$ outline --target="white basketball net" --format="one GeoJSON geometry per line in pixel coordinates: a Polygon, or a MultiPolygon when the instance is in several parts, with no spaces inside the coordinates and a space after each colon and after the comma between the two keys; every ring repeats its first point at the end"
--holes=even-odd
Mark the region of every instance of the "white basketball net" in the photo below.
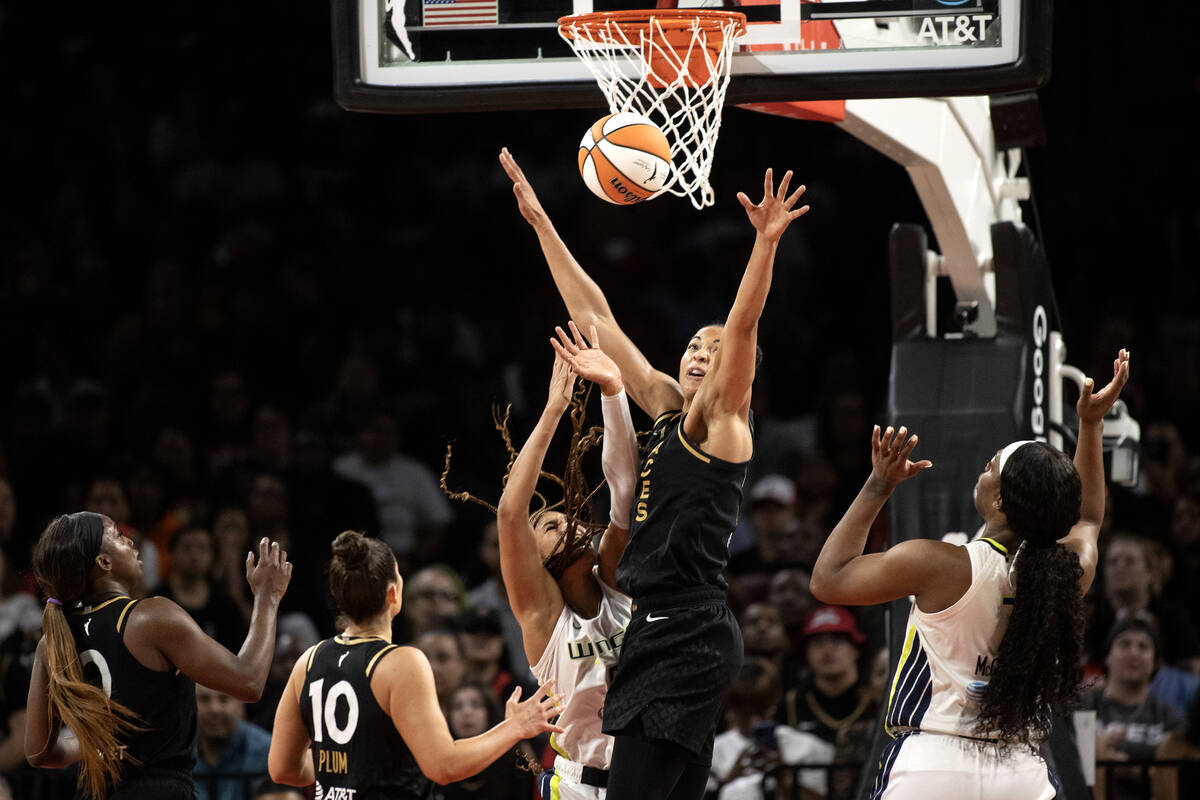
{"type": "Polygon", "coordinates": [[[560,20],[560,35],[593,73],[612,113],[627,111],[644,115],[660,126],[672,146],[673,173],[661,191],[688,197],[698,210],[714,204],[714,194],[708,180],[719,131],[735,39],[744,29],[744,16],[730,15],[719,19],[720,42],[716,42],[718,30],[712,21],[708,31],[697,18],[667,22],[678,43],[670,44],[659,19],[647,11],[648,22],[633,25],[599,15],[560,20]],[[690,77],[694,70],[701,78],[690,77]],[[690,36],[690,42],[678,38],[690,36]]]}

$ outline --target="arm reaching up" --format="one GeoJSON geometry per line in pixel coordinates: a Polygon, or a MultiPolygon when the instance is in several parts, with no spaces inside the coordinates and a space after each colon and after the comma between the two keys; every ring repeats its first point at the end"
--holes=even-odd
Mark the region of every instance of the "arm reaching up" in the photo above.
{"type": "Polygon", "coordinates": [[[1098,539],[1105,508],[1105,484],[1103,460],[1103,419],[1117,399],[1129,376],[1129,352],[1122,348],[1113,363],[1113,378],[1101,391],[1094,391],[1094,381],[1090,378],[1085,379],[1076,408],[1079,419],[1079,430],[1074,463],[1081,481],[1081,497],[1080,520],[1062,542],[1066,546],[1078,555],[1082,567],[1081,590],[1086,592],[1094,579],[1098,556],[1098,539]]]}
{"type": "Polygon", "coordinates": [[[694,438],[705,441],[707,452],[729,461],[740,462],[750,457],[753,448],[747,421],[752,386],[756,370],[757,328],[772,282],[774,261],[779,239],[793,221],[808,212],[809,205],[793,208],[807,189],[802,185],[789,196],[787,192],[793,173],[788,170],[776,190],[772,169],[765,171],[763,200],[755,205],[743,192],[737,195],[756,231],[755,243],[732,306],[721,333],[720,347],[694,401],[694,408],[700,409],[700,415],[689,414],[684,431],[694,438]]]}
{"type": "Polygon", "coordinates": [[[596,328],[604,338],[608,354],[618,367],[626,389],[637,404],[653,418],[666,411],[682,408],[682,394],[677,381],[668,375],[653,368],[642,353],[618,326],[604,293],[575,259],[559,236],[527,178],[506,147],[499,155],[500,163],[513,182],[513,189],[521,214],[535,231],[554,282],[572,318],[582,325],[596,328]]]}
{"type": "Polygon", "coordinates": [[[970,582],[969,558],[964,549],[944,542],[919,539],[900,542],[883,553],[863,553],[871,525],[897,486],[933,465],[929,460],[910,461],[918,440],[903,427],[895,432],[891,426],[881,433],[877,424],[871,435],[872,473],[823,546],[812,573],[811,591],[821,602],[848,605],[868,605],[891,601],[907,595],[916,595],[919,607],[926,612],[947,607],[960,597],[970,582]]]}
{"type": "Polygon", "coordinates": [[[594,325],[590,330],[590,345],[585,341],[573,321],[569,323],[572,337],[568,338],[561,328],[555,328],[560,339],[551,341],[559,357],[568,361],[577,374],[601,386],[604,433],[602,449],[602,465],[610,496],[610,522],[601,538],[599,546],[599,570],[601,579],[610,587],[616,588],[616,568],[628,540],[632,499],[639,467],[638,445],[627,399],[621,381],[621,374],[615,363],[600,348],[598,332],[594,325]]]}
{"type": "Polygon", "coordinates": [[[547,403],[536,425],[512,465],[497,511],[501,573],[514,615],[521,626],[527,656],[531,664],[538,661],[553,631],[553,626],[563,607],[562,594],[550,573],[545,569],[529,519],[529,508],[550,442],[563,414],[570,405],[575,378],[566,362],[556,356],[551,379],[547,403]]]}

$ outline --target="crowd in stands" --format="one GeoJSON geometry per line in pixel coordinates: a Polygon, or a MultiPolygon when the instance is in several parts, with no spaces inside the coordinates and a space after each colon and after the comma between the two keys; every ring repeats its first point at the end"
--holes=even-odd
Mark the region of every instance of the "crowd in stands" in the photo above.
{"type": "MultiPolygon", "coordinates": [[[[7,3],[0,24],[9,106],[36,123],[0,128],[8,188],[0,233],[0,797],[70,797],[73,776],[25,766],[22,750],[26,689],[42,611],[28,572],[31,544],[53,515],[87,508],[110,516],[140,549],[146,593],[175,599],[214,638],[236,651],[246,633],[250,608],[244,555],[262,536],[281,541],[296,567],[281,609],[274,667],[261,701],[248,706],[199,686],[197,785],[205,800],[298,800],[307,794],[263,780],[274,708],[298,654],[336,630],[323,571],[332,538],[345,529],[366,531],[394,548],[405,580],[404,608],[393,635],[427,653],[451,732],[468,737],[495,724],[511,687],[534,685],[500,576],[495,521],[477,507],[452,503],[439,485],[446,444],[455,447],[447,485],[497,500],[505,456],[489,405],[512,402],[513,430],[528,430],[550,353],[543,340],[562,313],[548,276],[515,244],[523,234],[489,142],[452,142],[476,158],[438,159],[449,126],[346,115],[331,103],[327,8],[320,4],[236,6],[237,25],[195,24],[195,8],[162,6],[128,30],[92,9],[49,21],[50,7],[7,3]],[[12,39],[21,24],[61,33],[51,59],[12,39]],[[292,78],[251,93],[246,70],[286,64],[292,78]],[[254,66],[227,53],[258,53],[254,66]],[[134,35],[158,47],[129,49],[134,35]],[[434,193],[449,211],[418,200],[434,193]],[[300,32],[283,36],[284,17],[300,32]],[[39,70],[13,67],[25,57],[39,70]]],[[[764,779],[778,763],[843,766],[795,773],[804,797],[848,797],[871,748],[888,688],[886,640],[881,612],[818,606],[808,588],[809,572],[825,537],[869,471],[868,430],[879,419],[887,359],[886,296],[864,299],[853,273],[810,265],[837,263],[836,248],[857,236],[872,204],[893,222],[894,203],[881,191],[841,197],[859,219],[825,221],[787,241],[760,337],[767,357],[755,394],[759,449],[731,547],[731,599],[744,631],[747,659],[731,696],[714,757],[712,790],[725,798],[771,796],[764,779]],[[855,296],[852,313],[829,298],[855,296]]],[[[1126,397],[1143,426],[1141,481],[1110,493],[1100,574],[1089,596],[1087,684],[1079,702],[1098,713],[1097,756],[1115,762],[1200,755],[1200,441],[1196,319],[1165,314],[1157,324],[1118,315],[1081,329],[1100,355],[1132,342],[1144,355],[1126,397]]],[[[664,342],[653,362],[673,364],[675,343],[726,308],[748,245],[737,205],[713,211],[699,232],[686,204],[646,206],[650,224],[679,234],[641,252],[628,237],[604,234],[610,211],[569,215],[564,207],[588,198],[582,182],[553,201],[565,237],[595,258],[638,341],[664,342]]],[[[534,779],[513,757],[438,793],[443,798],[530,798],[534,779]]],[[[1148,798],[1161,775],[1134,770],[1116,774],[1116,798],[1148,798]]],[[[534,152],[556,139],[525,124],[519,130],[534,152]]],[[[1184,769],[1179,797],[1200,796],[1197,771],[1184,769]]],[[[550,764],[551,747],[535,739],[526,755],[550,764]]],[[[809,193],[836,207],[833,178],[809,193]]],[[[752,186],[757,162],[729,181],[752,186]]],[[[1103,376],[1106,362],[1097,356],[1080,365],[1103,376]]],[[[886,258],[882,231],[873,258],[886,258]]],[[[550,168],[531,157],[530,174],[550,168]]]]}

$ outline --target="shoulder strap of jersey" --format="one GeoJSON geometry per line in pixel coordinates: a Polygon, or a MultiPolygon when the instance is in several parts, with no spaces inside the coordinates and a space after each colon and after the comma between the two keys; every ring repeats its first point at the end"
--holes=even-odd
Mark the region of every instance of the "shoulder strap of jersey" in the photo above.
{"type": "Polygon", "coordinates": [[[131,599],[125,598],[129,601],[122,607],[117,619],[116,628],[119,633],[123,633],[123,628],[129,613],[135,605],[139,603],[141,599],[131,599]]]}
{"type": "Polygon", "coordinates": [[[323,640],[312,647],[305,669],[306,674],[310,671],[314,660],[319,650],[328,640],[323,640]]]}
{"type": "Polygon", "coordinates": [[[393,644],[390,644],[380,649],[369,661],[365,669],[365,674],[368,681],[371,679],[374,671],[383,656],[399,647],[399,645],[393,644]]]}

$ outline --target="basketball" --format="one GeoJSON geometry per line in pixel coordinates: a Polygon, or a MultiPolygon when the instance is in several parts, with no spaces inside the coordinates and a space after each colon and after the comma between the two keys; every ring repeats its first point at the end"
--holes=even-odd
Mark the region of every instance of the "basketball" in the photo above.
{"type": "Polygon", "coordinates": [[[664,133],[649,118],[629,112],[621,112],[600,118],[586,131],[580,143],[578,157],[580,173],[589,189],[600,198],[613,204],[624,205],[639,203],[651,197],[663,188],[671,174],[671,148],[664,133]]]}

